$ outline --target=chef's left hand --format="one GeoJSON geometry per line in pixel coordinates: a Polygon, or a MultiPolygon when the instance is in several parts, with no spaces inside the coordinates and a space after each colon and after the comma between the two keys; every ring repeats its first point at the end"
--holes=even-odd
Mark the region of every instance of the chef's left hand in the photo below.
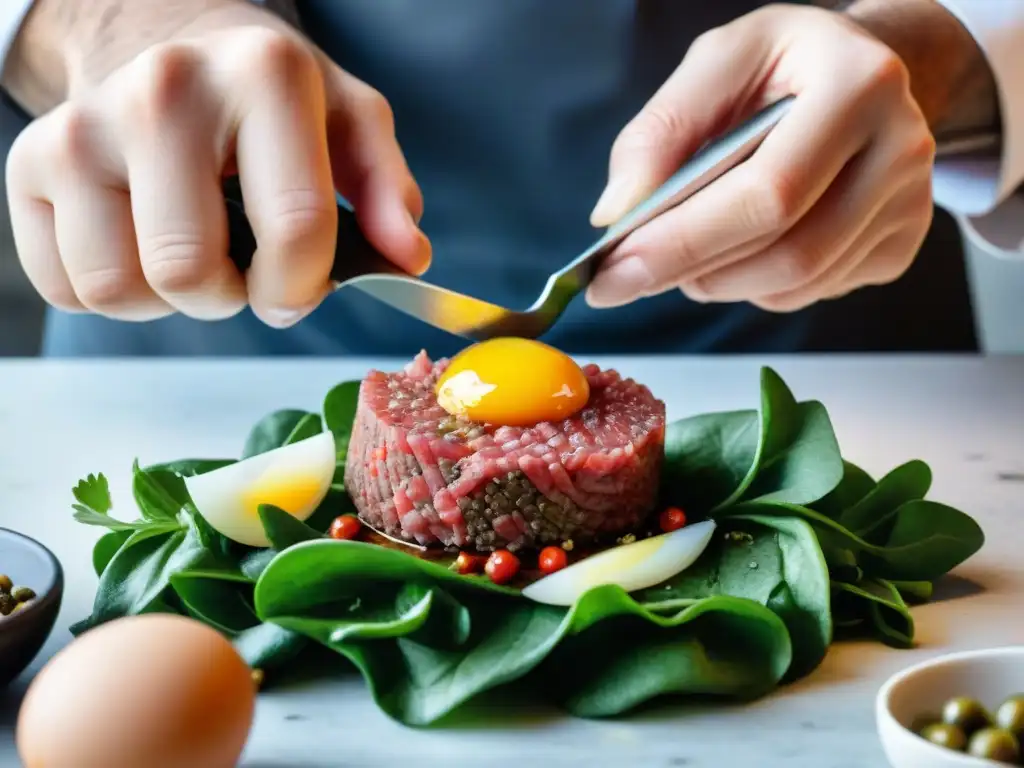
{"type": "Polygon", "coordinates": [[[587,293],[593,306],[614,306],[676,288],[701,303],[747,301],[768,311],[792,312],[820,300],[841,296],[859,287],[893,282],[908,269],[927,232],[933,212],[931,180],[935,143],[925,117],[911,93],[909,71],[899,56],[849,17],[817,8],[770,5],[702,35],[692,46],[676,71],[616,140],[611,154],[609,183],[592,216],[594,226],[609,226],[663,182],[704,142],[741,118],[785,95],[796,95],[791,109],[751,158],[689,199],[633,233],[612,253],[587,293]]]}

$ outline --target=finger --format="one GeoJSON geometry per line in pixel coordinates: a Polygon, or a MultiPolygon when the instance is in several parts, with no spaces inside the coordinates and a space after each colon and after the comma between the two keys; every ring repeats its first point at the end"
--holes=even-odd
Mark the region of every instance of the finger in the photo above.
{"type": "Polygon", "coordinates": [[[382,95],[332,65],[326,76],[328,83],[328,132],[334,182],[341,194],[353,205],[360,227],[367,238],[383,255],[408,272],[418,275],[427,270],[431,260],[430,243],[418,226],[424,207],[422,194],[411,173],[397,142],[391,108],[382,95]]]}
{"type": "Polygon", "coordinates": [[[315,308],[329,292],[329,274],[333,263],[337,231],[337,211],[326,138],[324,88],[319,66],[311,52],[294,38],[274,31],[261,30],[233,36],[216,62],[235,92],[240,93],[236,159],[247,212],[258,246],[247,275],[249,301],[256,316],[276,328],[292,325],[315,308]]]}
{"type": "Polygon", "coordinates": [[[95,313],[118,320],[137,321],[150,320],[172,314],[174,309],[157,295],[147,282],[140,263],[132,219],[131,200],[126,192],[79,179],[68,179],[57,193],[54,200],[56,238],[66,272],[75,292],[83,306],[95,313]]]}
{"type": "Polygon", "coordinates": [[[806,284],[817,284],[867,226],[890,221],[894,209],[908,208],[901,200],[910,196],[918,207],[905,213],[912,218],[931,211],[929,182],[934,146],[930,136],[918,137],[919,127],[909,123],[895,126],[872,143],[867,151],[853,159],[843,170],[812,210],[783,237],[762,252],[750,255],[742,261],[704,275],[693,281],[697,291],[720,301],[736,301],[797,290],[806,284]],[[921,189],[926,189],[929,198],[922,198],[921,189]],[[888,216],[879,216],[883,209],[888,209],[888,216]]]}
{"type": "Polygon", "coordinates": [[[217,145],[218,126],[214,121],[221,111],[212,98],[204,72],[204,62],[198,50],[186,45],[165,45],[151,50],[133,69],[132,86],[141,94],[133,100],[134,108],[120,127],[120,143],[126,147],[125,153],[140,272],[166,304],[188,316],[204,320],[223,319],[237,314],[246,304],[245,281],[227,256],[227,225],[219,172],[222,164],[217,145]]]}
{"type": "Polygon", "coordinates": [[[85,310],[74,291],[64,269],[56,239],[53,206],[44,191],[43,181],[55,152],[46,150],[45,139],[50,132],[48,125],[55,120],[56,110],[28,125],[14,141],[8,154],[5,169],[7,200],[15,249],[21,266],[32,286],[47,303],[64,311],[80,312],[85,310]]]}
{"type": "Polygon", "coordinates": [[[849,120],[848,103],[838,102],[827,88],[800,95],[788,113],[749,160],[729,172],[675,208],[649,222],[623,241],[591,286],[588,298],[602,305],[620,304],[661,292],[679,284],[679,278],[701,262],[746,243],[774,234],[781,236],[807,213],[870,136],[867,130],[849,120]],[[628,270],[618,265],[628,256],[639,258],[628,270]]]}
{"type": "Polygon", "coordinates": [[[28,280],[44,301],[56,308],[69,312],[82,312],[86,310],[76,295],[62,263],[56,238],[53,207],[48,203],[43,201],[9,193],[9,209],[14,242],[17,255],[28,280]]]}
{"type": "Polygon", "coordinates": [[[706,32],[691,45],[679,67],[620,133],[613,144],[609,162],[609,180],[591,215],[592,226],[607,226],[619,219],[677,170],[684,159],[695,151],[706,138],[716,133],[743,104],[750,99],[764,79],[770,64],[771,38],[747,26],[732,24],[706,32]]]}

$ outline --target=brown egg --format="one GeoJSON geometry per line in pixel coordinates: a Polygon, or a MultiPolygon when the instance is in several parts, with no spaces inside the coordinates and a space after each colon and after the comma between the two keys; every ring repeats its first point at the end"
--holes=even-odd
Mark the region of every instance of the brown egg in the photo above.
{"type": "Polygon", "coordinates": [[[30,686],[19,713],[16,738],[18,750],[26,768],[233,768],[240,758],[253,719],[256,693],[250,670],[225,637],[197,621],[173,615],[150,614],[114,621],[83,634],[49,661],[30,686]]]}

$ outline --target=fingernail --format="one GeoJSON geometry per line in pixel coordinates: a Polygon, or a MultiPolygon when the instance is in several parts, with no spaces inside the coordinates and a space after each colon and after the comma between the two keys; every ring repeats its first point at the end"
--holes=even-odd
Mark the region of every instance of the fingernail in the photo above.
{"type": "Polygon", "coordinates": [[[619,175],[612,177],[599,198],[590,216],[592,226],[599,227],[608,226],[623,216],[628,210],[632,202],[632,196],[634,183],[630,178],[619,175]]]}
{"type": "Polygon", "coordinates": [[[629,256],[618,262],[598,275],[588,289],[587,300],[590,305],[596,308],[609,308],[623,305],[648,295],[655,289],[656,282],[654,277],[644,260],[637,256],[629,256]]]}
{"type": "Polygon", "coordinates": [[[266,310],[266,319],[269,324],[276,328],[288,328],[301,320],[305,313],[303,310],[276,308],[266,310]]]}
{"type": "Polygon", "coordinates": [[[410,215],[410,220],[413,226],[416,230],[418,240],[416,250],[417,256],[411,270],[412,274],[416,276],[420,276],[428,270],[431,264],[432,258],[432,248],[429,240],[423,232],[418,227],[418,222],[410,215]]]}

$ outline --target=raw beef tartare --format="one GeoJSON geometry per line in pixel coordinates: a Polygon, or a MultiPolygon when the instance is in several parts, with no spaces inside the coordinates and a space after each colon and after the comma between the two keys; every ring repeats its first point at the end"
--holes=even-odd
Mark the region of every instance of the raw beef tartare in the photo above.
{"type": "Polygon", "coordinates": [[[422,545],[486,551],[531,549],[551,544],[585,543],[626,533],[640,525],[656,505],[664,445],[665,407],[645,386],[593,365],[583,367],[591,392],[584,408],[567,419],[514,427],[477,422],[448,413],[438,402],[434,389],[449,360],[434,362],[422,351],[404,370],[391,373],[373,371],[362,381],[345,470],[345,485],[364,523],[389,536],[422,545]]]}

